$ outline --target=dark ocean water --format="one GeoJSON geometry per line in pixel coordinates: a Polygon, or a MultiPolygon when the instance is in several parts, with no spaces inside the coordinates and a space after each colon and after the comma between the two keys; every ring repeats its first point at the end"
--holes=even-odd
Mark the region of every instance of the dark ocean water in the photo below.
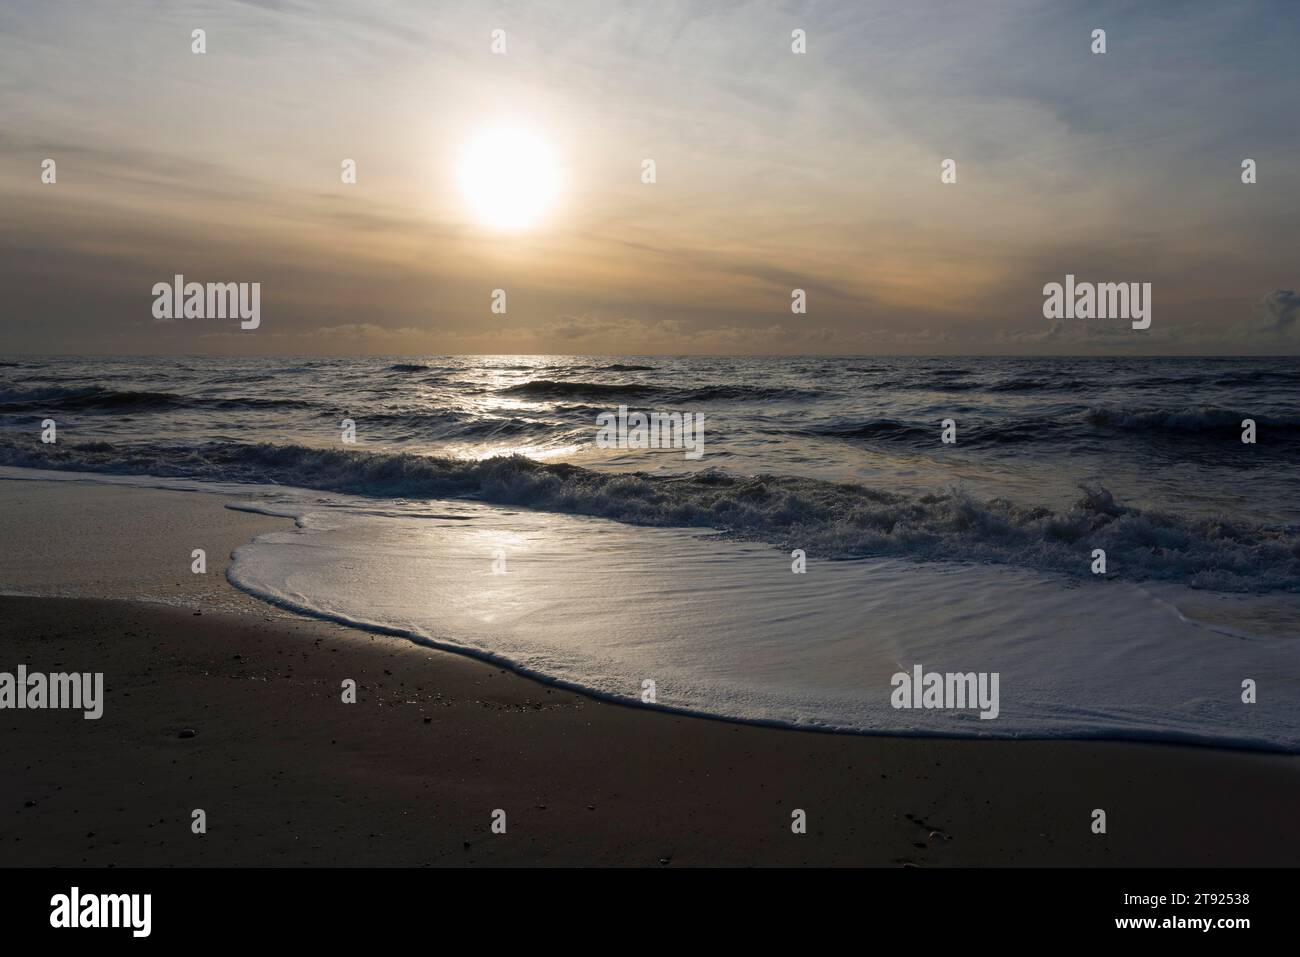
{"type": "Polygon", "coordinates": [[[1223,591],[1300,591],[1300,359],[507,357],[175,359],[7,358],[0,360],[0,465],[273,484],[409,501],[453,497],[609,518],[632,524],[716,528],[737,539],[803,547],[822,558],[890,557],[1019,565],[1062,575],[1087,575],[1079,556],[1101,546],[1131,580],[1158,580],[1223,591]],[[678,453],[596,448],[596,416],[624,405],[633,410],[703,413],[706,453],[696,462],[678,453]],[[957,424],[957,444],[942,444],[940,422],[950,418],[957,424]],[[56,420],[58,443],[40,443],[41,421],[56,420]],[[347,417],[356,423],[356,444],[342,442],[340,422],[347,417]],[[1240,441],[1245,418],[1257,422],[1257,444],[1240,441]]]}

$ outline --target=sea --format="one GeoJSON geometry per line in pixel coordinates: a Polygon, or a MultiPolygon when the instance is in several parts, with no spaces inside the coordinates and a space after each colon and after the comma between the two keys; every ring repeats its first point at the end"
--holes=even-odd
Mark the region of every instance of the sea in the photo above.
{"type": "Polygon", "coordinates": [[[222,495],[231,508],[292,517],[294,524],[239,548],[228,576],[236,587],[275,605],[487,659],[537,678],[639,706],[826,731],[988,737],[1111,737],[1300,752],[1300,357],[1170,358],[508,356],[299,358],[95,358],[0,356],[0,479],[110,482],[222,495]],[[925,672],[998,674],[1001,700],[996,719],[967,708],[895,708],[895,677],[920,665],[925,672]],[[703,455],[598,442],[600,418],[620,411],[696,415],[703,455]]]}

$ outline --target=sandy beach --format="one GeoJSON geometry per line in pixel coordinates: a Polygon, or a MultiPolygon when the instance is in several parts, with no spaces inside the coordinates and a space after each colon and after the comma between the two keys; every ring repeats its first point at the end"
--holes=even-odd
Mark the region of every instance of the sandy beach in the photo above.
{"type": "Polygon", "coordinates": [[[1106,866],[1293,865],[1300,852],[1293,811],[1300,788],[1300,761],[1291,756],[1173,745],[1099,741],[994,741],[825,734],[739,724],[618,705],[552,687],[477,660],[282,612],[234,590],[223,575],[231,550],[288,521],[230,511],[220,496],[81,483],[0,482],[0,522],[7,542],[27,543],[0,555],[0,601],[0,667],[105,672],[106,712],[95,722],[69,711],[0,712],[0,754],[8,771],[0,781],[0,866],[283,865],[629,865],[1106,866]],[[208,550],[208,574],[189,572],[193,547],[208,550]],[[1108,834],[1090,832],[1092,809],[1107,809],[1108,834]],[[207,834],[191,834],[192,810],[206,812],[207,834]],[[807,812],[807,834],[791,833],[791,813],[807,812]],[[342,703],[342,681],[357,681],[357,703],[342,703]],[[490,830],[496,809],[506,811],[506,834],[490,830]]]}

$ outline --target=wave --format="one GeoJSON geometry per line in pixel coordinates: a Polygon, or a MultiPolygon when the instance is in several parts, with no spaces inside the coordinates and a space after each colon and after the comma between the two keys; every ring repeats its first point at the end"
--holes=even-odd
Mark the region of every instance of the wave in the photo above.
{"type": "Polygon", "coordinates": [[[1284,417],[1270,417],[1259,414],[1251,414],[1210,406],[1180,409],[1127,411],[1098,407],[1089,408],[1084,414],[1084,419],[1091,425],[1128,431],[1174,433],[1188,435],[1208,433],[1239,433],[1244,419],[1253,418],[1261,429],[1284,432],[1300,432],[1300,419],[1284,417]]]}
{"type": "Polygon", "coordinates": [[[986,388],[991,392],[1024,392],[1047,391],[1073,391],[1091,388],[1095,388],[1095,383],[1087,380],[1067,379],[1028,379],[1018,378],[1006,381],[993,383],[986,388]]]}
{"type": "Polygon", "coordinates": [[[1064,513],[999,499],[979,501],[958,489],[915,495],[793,476],[738,476],[715,469],[682,476],[595,472],[570,464],[544,464],[518,455],[469,461],[401,453],[312,448],[303,446],[212,442],[188,449],[153,446],[118,448],[105,443],[44,445],[32,438],[0,437],[0,464],[32,468],[124,473],[228,482],[269,483],[357,495],[414,499],[469,498],[495,504],[600,517],[637,525],[708,528],[737,539],[805,550],[810,557],[834,559],[892,556],[925,561],[958,561],[1016,565],[1079,578],[1089,576],[1093,549],[1105,549],[1109,565],[1129,581],[1171,581],[1198,588],[1235,592],[1300,591],[1300,529],[1266,526],[1220,516],[1196,518],[1120,505],[1104,488],[1083,488],[1083,497],[1064,513]]]}
{"type": "Polygon", "coordinates": [[[1257,387],[1263,383],[1300,383],[1300,371],[1291,371],[1260,369],[1254,369],[1248,372],[1228,374],[1215,380],[1214,385],[1224,387],[1236,387],[1240,386],[1257,387]]]}
{"type": "MultiPolygon", "coordinates": [[[[1081,426],[1125,432],[1142,441],[1172,438],[1236,442],[1240,436],[1242,419],[1253,417],[1262,433],[1289,435],[1300,433],[1300,419],[1247,413],[1212,407],[1173,410],[1140,410],[1130,411],[1094,407],[1067,417],[1043,415],[993,421],[952,413],[958,424],[959,448],[988,448],[1036,442],[1055,443],[1088,438],[1081,426]]],[[[921,449],[933,449],[940,437],[940,415],[929,421],[906,421],[887,417],[858,420],[837,419],[803,428],[782,430],[791,434],[841,440],[904,444],[921,449]]],[[[1260,451],[1269,452],[1267,444],[1260,451]]]]}
{"type": "Polygon", "coordinates": [[[538,379],[497,390],[500,394],[545,398],[579,398],[624,397],[635,398],[660,393],[660,389],[650,386],[634,383],[613,383],[571,382],[543,379],[538,379]]]}
{"type": "Polygon", "coordinates": [[[576,398],[635,399],[647,399],[653,397],[663,402],[683,404],[704,402],[797,400],[818,398],[826,395],[822,391],[783,387],[764,387],[733,385],[716,385],[673,389],[639,383],[605,383],[540,379],[497,390],[503,394],[556,399],[576,398]]]}
{"type": "Polygon", "coordinates": [[[361,412],[342,407],[318,412],[317,417],[333,423],[349,417],[368,428],[382,427],[386,434],[403,438],[416,437],[428,441],[460,441],[478,439],[524,438],[542,442],[554,441],[566,436],[571,428],[563,422],[526,416],[489,415],[450,409],[408,406],[379,412],[361,412]]]}
{"type": "MultiPolygon", "coordinates": [[[[615,363],[606,365],[582,364],[562,367],[565,373],[588,372],[621,372],[656,371],[657,367],[646,365],[634,364],[615,363]]],[[[518,371],[541,371],[540,367],[532,366],[509,367],[518,371]]]]}
{"type": "MultiPolygon", "coordinates": [[[[874,442],[906,444],[915,447],[933,449],[941,440],[941,419],[937,416],[932,423],[906,422],[891,418],[868,419],[864,421],[840,420],[796,430],[792,430],[794,434],[850,441],[861,440],[874,442]]],[[[1047,436],[1056,437],[1043,419],[1031,418],[993,424],[985,422],[963,426],[958,419],[960,448],[983,447],[1023,443],[1047,436]]]]}
{"type": "Polygon", "coordinates": [[[1112,385],[1120,386],[1126,389],[1165,389],[1171,387],[1179,388],[1204,386],[1207,382],[1204,372],[1180,376],[1145,376],[1139,379],[1126,379],[1120,378],[1113,381],[1112,385]]]}
{"type": "Polygon", "coordinates": [[[684,402],[737,401],[773,401],[788,400],[792,401],[809,400],[824,397],[827,393],[820,390],[814,390],[786,387],[724,386],[706,386],[673,391],[672,395],[673,401],[684,402]]]}
{"type": "Polygon", "coordinates": [[[535,377],[532,381],[504,387],[497,392],[506,395],[527,395],[534,398],[557,399],[610,399],[623,398],[636,399],[657,398],[663,402],[683,403],[694,402],[769,402],[782,399],[792,400],[821,398],[827,394],[820,390],[775,386],[724,385],[686,386],[675,389],[638,382],[576,382],[535,377]]]}
{"type": "MultiPolygon", "coordinates": [[[[946,377],[931,378],[935,373],[927,373],[924,377],[892,378],[870,384],[874,391],[931,392],[947,393],[964,392],[1009,393],[1031,392],[1064,392],[1095,388],[1097,384],[1089,380],[1057,378],[1044,379],[1018,378],[1003,381],[946,377]]],[[[860,375],[884,374],[884,370],[858,370],[850,369],[845,371],[860,375]]]]}
{"type": "Polygon", "coordinates": [[[798,430],[797,434],[807,435],[846,440],[861,439],[892,441],[923,442],[934,442],[937,433],[934,428],[905,423],[894,419],[873,419],[861,422],[836,421],[823,425],[798,430]]]}
{"type": "Polygon", "coordinates": [[[189,408],[241,409],[266,409],[311,408],[312,403],[296,399],[203,397],[151,391],[120,390],[95,385],[77,388],[59,388],[13,389],[0,391],[0,413],[63,411],[153,412],[189,408]]]}

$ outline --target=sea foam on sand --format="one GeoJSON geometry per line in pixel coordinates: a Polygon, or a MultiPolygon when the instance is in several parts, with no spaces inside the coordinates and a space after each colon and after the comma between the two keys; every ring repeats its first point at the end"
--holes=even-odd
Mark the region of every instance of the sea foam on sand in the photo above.
{"type": "Polygon", "coordinates": [[[241,589],[290,609],[497,660],[528,674],[629,702],[644,703],[650,681],[658,707],[757,721],[846,731],[1000,737],[1123,737],[1300,751],[1300,663],[1293,634],[1255,626],[1252,632],[1195,622],[1179,610],[1182,587],[1147,588],[1115,580],[1078,582],[1006,566],[912,562],[892,559],[827,562],[810,553],[806,574],[793,574],[789,554],[768,546],[731,542],[700,531],[627,526],[606,520],[449,501],[386,504],[304,496],[300,502],[281,492],[278,503],[245,503],[234,507],[295,516],[299,527],[262,536],[237,551],[228,576],[241,589]],[[997,720],[982,720],[972,711],[891,708],[891,676],[919,664],[937,672],[998,672],[1002,696],[997,720]],[[1258,703],[1243,703],[1242,688],[1248,678],[1258,685],[1258,703]]]}
{"type": "Polygon", "coordinates": [[[760,722],[860,732],[999,737],[1108,737],[1167,740],[1300,752],[1300,599],[1293,594],[1227,595],[1170,584],[1071,579],[1005,565],[884,559],[823,561],[810,549],[806,574],[792,574],[790,554],[770,546],[730,541],[699,530],[637,527],[602,519],[508,508],[464,501],[376,499],[265,485],[0,468],[0,480],[171,490],[218,495],[235,510],[297,518],[295,530],[265,534],[238,549],[227,575],[244,592],[307,614],[395,634],[510,665],[524,673],[627,702],[644,704],[646,681],[653,681],[656,706],[760,722]],[[922,665],[926,672],[999,674],[999,716],[988,721],[972,710],[891,707],[892,676],[922,665]],[[1255,682],[1257,704],[1242,702],[1242,684],[1255,682]]]}

